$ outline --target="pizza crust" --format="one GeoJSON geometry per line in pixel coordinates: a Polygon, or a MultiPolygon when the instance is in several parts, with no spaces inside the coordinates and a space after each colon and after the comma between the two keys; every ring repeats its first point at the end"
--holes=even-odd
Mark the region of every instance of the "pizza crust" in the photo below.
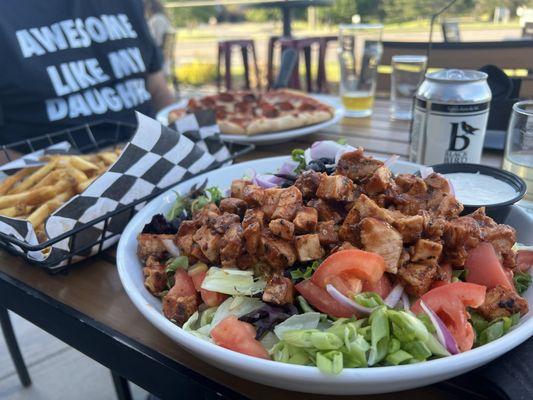
{"type": "Polygon", "coordinates": [[[248,134],[246,128],[226,120],[217,120],[217,124],[222,134],[239,135],[246,135],[248,134]]]}

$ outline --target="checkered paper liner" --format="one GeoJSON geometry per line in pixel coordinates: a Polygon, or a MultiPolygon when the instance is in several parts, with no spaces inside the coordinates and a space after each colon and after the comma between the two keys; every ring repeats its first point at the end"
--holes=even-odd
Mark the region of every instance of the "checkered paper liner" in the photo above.
{"type": "MultiPolygon", "coordinates": [[[[216,142],[219,134],[214,117],[204,113],[188,115],[176,123],[173,130],[144,115],[137,113],[138,126],[131,140],[126,145],[116,162],[102,175],[98,178],[82,193],[73,197],[49,217],[44,225],[48,238],[52,239],[92,221],[123,206],[175,184],[215,165],[225,159],[222,155],[230,155],[229,151],[222,141],[215,147],[206,144],[205,140],[216,142]],[[217,149],[213,154],[211,148],[217,149]]],[[[76,262],[114,244],[131,216],[130,209],[113,216],[104,228],[104,221],[86,228],[75,235],[54,243],[50,252],[28,251],[28,257],[37,262],[53,257],[64,259],[65,255],[82,252],[71,261],[76,262]],[[89,246],[99,241],[104,239],[103,245],[89,246]],[[102,238],[104,230],[109,239],[102,238]]],[[[28,221],[0,216],[0,231],[32,245],[38,245],[37,237],[33,227],[28,221]]],[[[144,204],[136,205],[136,210],[140,209],[144,204]]],[[[69,152],[68,146],[64,146],[64,152],[69,152]]],[[[67,265],[67,259],[59,265],[67,265]]],[[[38,161],[39,155],[32,159],[38,161]]],[[[21,251],[16,245],[10,245],[21,251]]],[[[52,150],[57,154],[57,148],[52,150]]],[[[46,154],[47,148],[41,155],[46,154]]]]}
{"type": "Polygon", "coordinates": [[[7,171],[11,171],[29,167],[34,167],[41,166],[45,164],[44,162],[40,160],[41,157],[46,155],[61,154],[68,154],[73,153],[71,143],[64,141],[63,142],[57,143],[46,148],[25,155],[17,159],[7,163],[0,166],[0,171],[4,172],[7,171]]]}

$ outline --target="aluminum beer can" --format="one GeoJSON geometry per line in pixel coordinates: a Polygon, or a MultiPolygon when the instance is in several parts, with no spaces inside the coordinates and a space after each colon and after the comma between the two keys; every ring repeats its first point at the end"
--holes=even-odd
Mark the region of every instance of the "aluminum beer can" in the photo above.
{"type": "Polygon", "coordinates": [[[448,69],[426,74],[425,80],[420,86],[416,94],[411,132],[410,161],[427,165],[442,163],[480,163],[489,112],[489,108],[491,97],[491,91],[486,81],[488,75],[480,71],[470,70],[448,69]]]}

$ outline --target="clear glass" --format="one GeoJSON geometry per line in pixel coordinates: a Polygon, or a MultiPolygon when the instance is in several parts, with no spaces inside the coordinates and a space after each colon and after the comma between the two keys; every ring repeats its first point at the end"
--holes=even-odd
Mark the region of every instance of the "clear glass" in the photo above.
{"type": "Polygon", "coordinates": [[[392,57],[391,94],[391,118],[398,120],[412,120],[412,115],[413,101],[417,90],[424,78],[427,61],[427,57],[422,55],[397,55],[392,57]]]}
{"type": "Polygon", "coordinates": [[[525,198],[527,204],[523,204],[528,208],[533,208],[533,99],[516,103],[513,106],[513,111],[510,120],[506,138],[506,142],[503,165],[503,169],[514,173],[521,177],[526,183],[528,188],[525,198]]]}
{"type": "Polygon", "coordinates": [[[353,24],[351,25],[340,25],[338,54],[340,69],[340,95],[348,117],[365,117],[372,114],[377,77],[377,70],[383,52],[382,41],[383,24],[353,24]]]}

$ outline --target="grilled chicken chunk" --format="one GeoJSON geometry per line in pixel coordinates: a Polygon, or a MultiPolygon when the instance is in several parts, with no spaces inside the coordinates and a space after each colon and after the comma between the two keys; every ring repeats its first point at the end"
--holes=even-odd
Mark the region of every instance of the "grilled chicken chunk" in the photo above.
{"type": "Polygon", "coordinates": [[[318,223],[317,230],[319,241],[321,245],[332,245],[338,243],[339,239],[336,226],[333,221],[328,221],[326,222],[322,222],[318,223]]]}
{"type": "Polygon", "coordinates": [[[521,316],[528,312],[528,304],[526,300],[519,296],[516,292],[511,289],[499,285],[491,289],[487,290],[484,304],[480,306],[477,310],[482,316],[489,320],[492,320],[501,317],[507,317],[519,312],[521,316]]]}
{"type": "Polygon", "coordinates": [[[316,230],[318,219],[318,213],[316,209],[311,207],[302,207],[296,214],[293,221],[295,229],[298,233],[302,233],[313,232],[316,230]]]}
{"type": "Polygon", "coordinates": [[[417,215],[415,216],[407,216],[396,219],[393,223],[394,228],[401,234],[404,243],[407,244],[412,243],[421,237],[424,226],[424,217],[421,215],[417,215]]]}
{"type": "Polygon", "coordinates": [[[244,199],[244,190],[245,186],[252,185],[252,183],[250,180],[238,179],[237,180],[233,180],[231,186],[231,197],[233,198],[244,199]]]}
{"type": "Polygon", "coordinates": [[[437,264],[437,263],[442,251],[442,246],[440,243],[432,241],[425,239],[419,239],[416,243],[410,250],[410,258],[411,262],[422,264],[426,265],[437,264]]]}
{"type": "Polygon", "coordinates": [[[384,221],[391,224],[397,219],[404,217],[400,212],[379,207],[374,201],[367,196],[362,193],[358,198],[353,204],[351,212],[353,210],[358,213],[359,218],[362,219],[368,217],[373,217],[384,221]]]}
{"type": "Polygon", "coordinates": [[[323,199],[347,202],[353,201],[355,198],[355,186],[351,180],[345,176],[341,175],[335,175],[329,176],[323,172],[320,179],[320,183],[317,189],[316,196],[323,199]]]}
{"type": "MultiPolygon", "coordinates": [[[[252,184],[247,184],[242,189],[242,199],[251,207],[260,206],[264,204],[265,200],[265,189],[256,185],[252,184]]],[[[233,191],[232,194],[233,195],[233,191]]]]}
{"type": "Polygon", "coordinates": [[[291,280],[288,278],[277,275],[269,279],[263,293],[262,300],[268,303],[272,303],[277,305],[292,304],[294,300],[294,286],[291,280]]]}
{"type": "Polygon", "coordinates": [[[368,180],[363,184],[363,190],[366,194],[371,195],[377,195],[384,192],[392,185],[394,185],[394,181],[392,177],[392,173],[389,168],[382,166],[378,167],[368,180]]]}
{"type": "Polygon", "coordinates": [[[324,257],[324,251],[321,246],[318,234],[309,234],[305,235],[295,236],[295,243],[299,261],[303,262],[308,261],[316,260],[324,257]]]}
{"type": "Polygon", "coordinates": [[[143,274],[145,278],[144,284],[148,291],[156,296],[167,288],[167,280],[166,267],[164,264],[160,263],[151,256],[149,256],[146,265],[143,269],[143,274]]]}
{"type": "Polygon", "coordinates": [[[220,256],[221,266],[224,268],[233,268],[237,267],[239,257],[243,251],[244,244],[243,231],[242,227],[240,223],[235,223],[229,226],[229,227],[223,235],[220,244],[220,256]]]}
{"type": "Polygon", "coordinates": [[[356,183],[358,183],[368,176],[374,173],[377,169],[383,165],[384,163],[371,157],[365,156],[362,147],[354,151],[344,153],[340,158],[337,165],[336,174],[346,176],[356,183]]]}
{"type": "Polygon", "coordinates": [[[221,212],[225,212],[233,214],[236,214],[242,218],[247,208],[247,203],[243,200],[238,198],[234,198],[230,197],[231,198],[225,198],[220,201],[219,208],[221,212]]]}
{"type": "Polygon", "coordinates": [[[293,223],[285,219],[281,219],[270,220],[269,227],[270,231],[275,235],[283,239],[287,240],[291,240],[294,238],[295,226],[293,223]]]}
{"type": "Polygon", "coordinates": [[[320,183],[321,178],[321,174],[311,170],[307,171],[303,171],[300,175],[295,181],[294,186],[298,188],[302,194],[303,198],[308,199],[316,196],[316,192],[320,183]]]}
{"type": "Polygon", "coordinates": [[[296,252],[292,243],[276,237],[268,231],[261,232],[260,244],[262,251],[264,261],[274,268],[280,270],[292,266],[296,260],[297,257],[296,252]]]}
{"type": "Polygon", "coordinates": [[[436,264],[427,265],[414,263],[408,263],[399,267],[397,275],[404,284],[406,292],[410,294],[418,297],[428,291],[437,273],[437,268],[436,264]]]}
{"type": "Polygon", "coordinates": [[[379,254],[384,258],[385,262],[386,271],[395,274],[398,269],[398,264],[403,248],[402,236],[390,225],[386,222],[372,217],[368,217],[363,219],[360,224],[361,233],[361,242],[365,250],[379,254]]]}
{"type": "Polygon", "coordinates": [[[240,219],[238,215],[225,212],[219,216],[213,221],[212,228],[216,233],[223,234],[229,229],[229,227],[235,224],[240,224],[240,219]]]}
{"type": "Polygon", "coordinates": [[[297,211],[302,207],[302,195],[298,188],[292,186],[285,189],[281,189],[282,191],[279,196],[276,208],[272,215],[272,219],[276,219],[281,218],[288,220],[292,220],[295,216],[297,211]]]}
{"type": "Polygon", "coordinates": [[[344,217],[344,213],[342,209],[335,204],[322,199],[312,199],[308,201],[307,206],[311,207],[316,209],[318,214],[318,221],[334,221],[334,223],[339,223],[343,221],[344,217]]]}
{"type": "Polygon", "coordinates": [[[162,240],[168,240],[173,241],[175,235],[169,234],[150,234],[142,233],[138,235],[138,246],[137,253],[141,261],[145,261],[150,255],[158,259],[164,258],[168,253],[167,249],[164,244],[162,240]]]}
{"type": "Polygon", "coordinates": [[[214,232],[206,225],[203,225],[197,230],[193,236],[193,240],[199,247],[204,256],[209,260],[209,262],[216,265],[219,264],[220,246],[222,235],[214,232]]]}
{"type": "Polygon", "coordinates": [[[198,295],[191,279],[184,270],[178,269],[174,276],[175,283],[173,286],[163,298],[163,312],[166,317],[181,326],[189,319],[192,314],[197,311],[199,304],[198,295]]]}

